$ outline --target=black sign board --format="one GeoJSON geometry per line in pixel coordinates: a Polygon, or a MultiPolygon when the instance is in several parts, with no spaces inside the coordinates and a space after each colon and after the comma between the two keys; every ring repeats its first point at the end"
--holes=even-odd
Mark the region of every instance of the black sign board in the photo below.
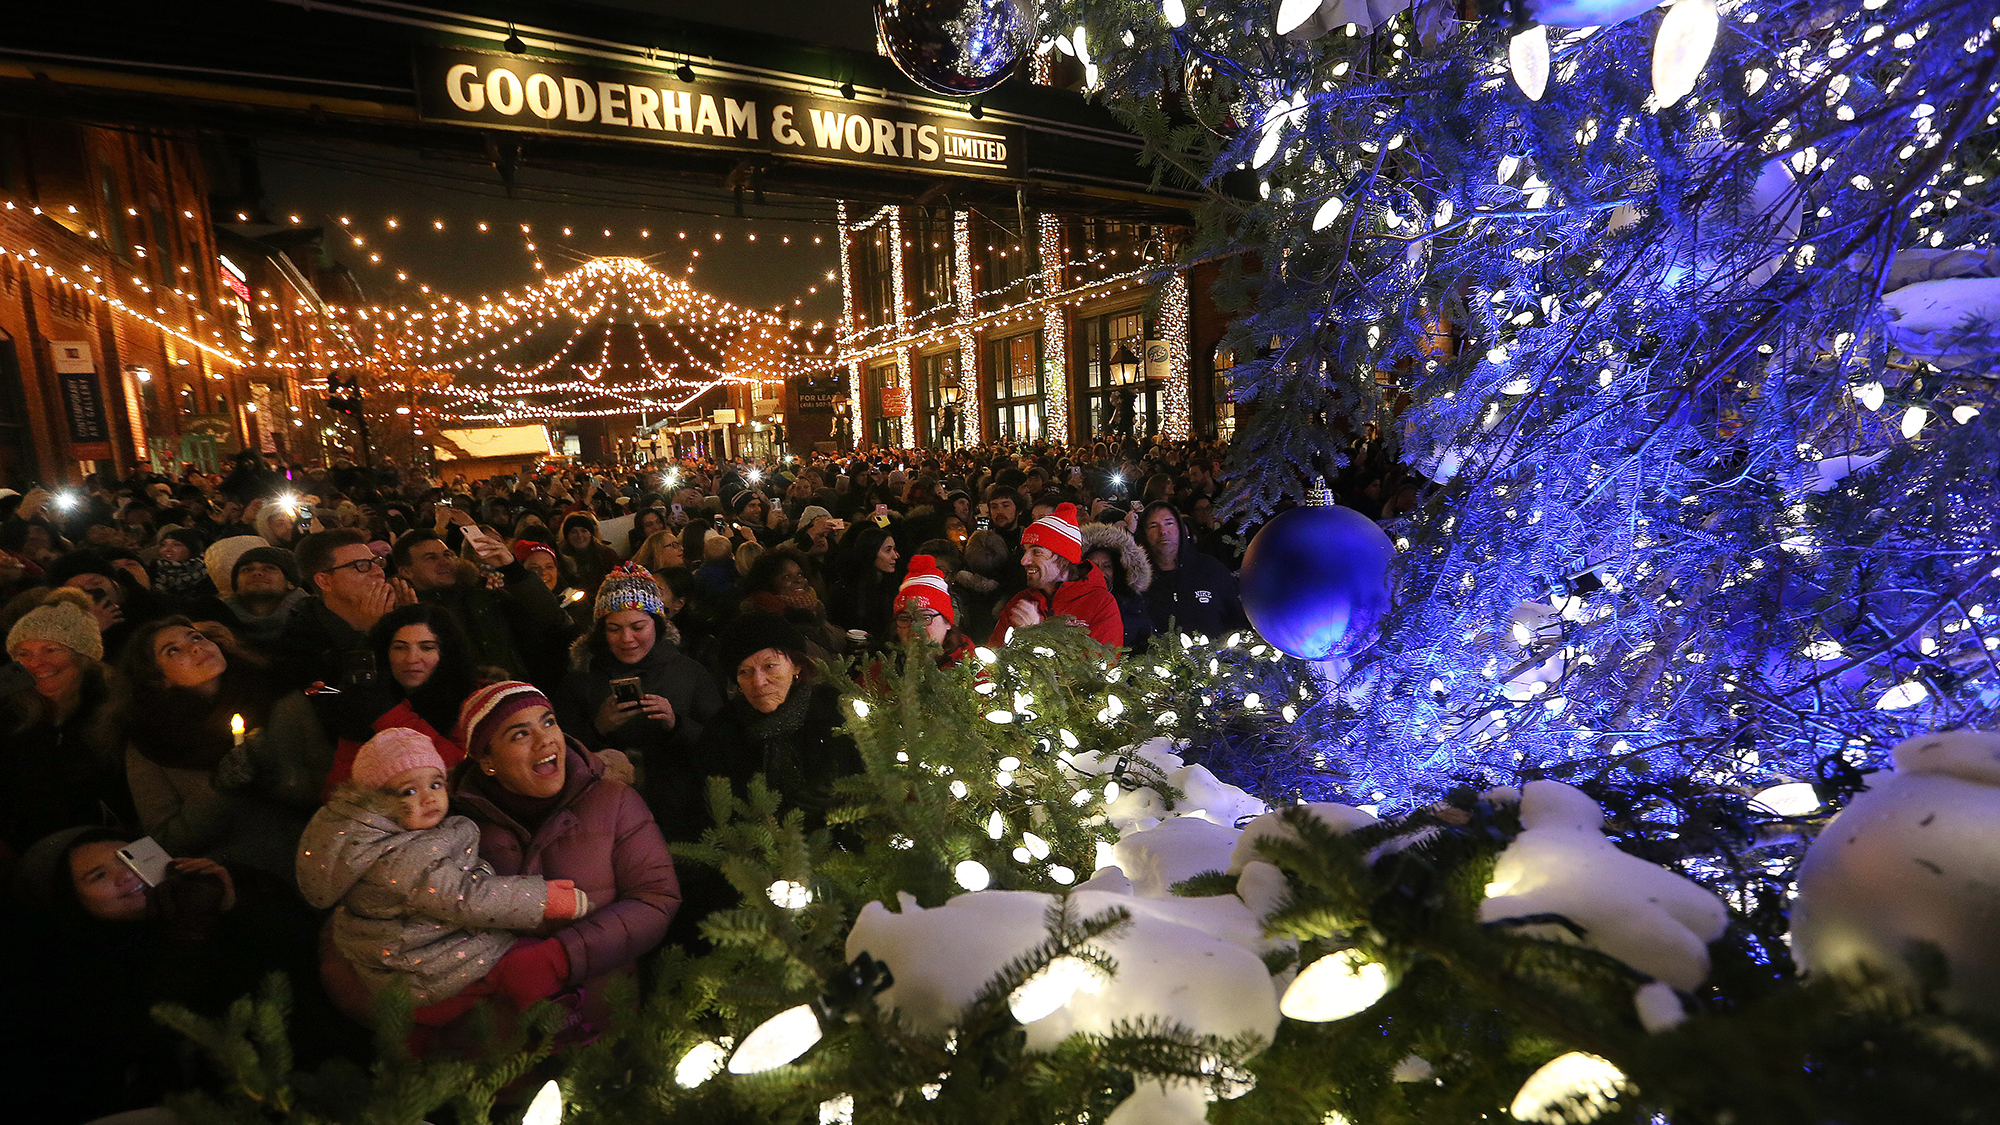
{"type": "Polygon", "coordinates": [[[54,365],[61,393],[69,443],[74,446],[106,444],[110,441],[109,424],[92,348],[85,342],[53,341],[54,365]]]}
{"type": "Polygon", "coordinates": [[[837,376],[801,379],[794,384],[792,411],[802,415],[822,415],[829,416],[833,414],[835,399],[847,393],[845,380],[837,376]]]}
{"type": "Polygon", "coordinates": [[[1021,132],[1015,128],[907,109],[815,96],[780,86],[704,78],[685,83],[669,72],[569,63],[527,56],[499,55],[455,48],[429,47],[416,51],[416,85],[419,115],[427,120],[745,151],[931,173],[1016,178],[1023,168],[1021,132]]]}

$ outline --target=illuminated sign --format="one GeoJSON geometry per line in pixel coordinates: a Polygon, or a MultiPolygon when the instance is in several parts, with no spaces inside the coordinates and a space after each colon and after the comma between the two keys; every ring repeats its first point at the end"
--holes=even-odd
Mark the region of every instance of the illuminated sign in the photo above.
{"type": "Polygon", "coordinates": [[[687,83],[670,72],[587,65],[450,48],[420,48],[415,61],[419,116],[430,120],[732,150],[936,173],[1015,177],[1024,169],[1019,129],[899,107],[811,95],[788,87],[700,77],[687,83]]]}

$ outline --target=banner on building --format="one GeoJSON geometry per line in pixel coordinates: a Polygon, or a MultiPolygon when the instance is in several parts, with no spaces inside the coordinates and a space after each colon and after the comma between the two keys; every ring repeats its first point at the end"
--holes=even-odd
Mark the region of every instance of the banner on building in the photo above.
{"type": "Polygon", "coordinates": [[[888,386],[881,389],[881,416],[886,417],[900,417],[908,412],[908,390],[901,386],[888,386]]]}
{"type": "Polygon", "coordinates": [[[795,86],[827,81],[799,75],[780,85],[702,78],[682,82],[669,69],[645,70],[428,46],[416,52],[415,73],[419,116],[427,120],[743,151],[924,172],[1014,179],[1023,174],[1022,130],[1007,125],[803,93],[795,86]]]}
{"type": "Polygon", "coordinates": [[[88,341],[51,341],[54,368],[60,389],[70,454],[80,461],[111,458],[111,425],[92,346],[88,341]]]}

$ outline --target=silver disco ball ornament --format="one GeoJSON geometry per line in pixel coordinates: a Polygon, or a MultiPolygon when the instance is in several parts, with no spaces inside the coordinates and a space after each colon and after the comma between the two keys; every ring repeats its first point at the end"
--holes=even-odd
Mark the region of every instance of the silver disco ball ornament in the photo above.
{"type": "Polygon", "coordinates": [[[1001,85],[1032,46],[1036,20],[1036,0],[876,0],[875,11],[879,37],[890,57],[907,76],[928,90],[951,96],[973,96],[1001,85]]]}

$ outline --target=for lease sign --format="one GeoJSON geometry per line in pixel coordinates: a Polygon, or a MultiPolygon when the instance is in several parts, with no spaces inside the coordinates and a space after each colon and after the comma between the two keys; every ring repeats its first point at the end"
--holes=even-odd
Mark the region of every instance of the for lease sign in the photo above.
{"type": "Polygon", "coordinates": [[[1019,129],[907,109],[804,94],[782,86],[706,79],[684,82],[667,72],[588,65],[435,46],[417,51],[416,76],[419,115],[428,120],[748,151],[947,174],[1015,178],[1023,165],[1019,129]]]}

